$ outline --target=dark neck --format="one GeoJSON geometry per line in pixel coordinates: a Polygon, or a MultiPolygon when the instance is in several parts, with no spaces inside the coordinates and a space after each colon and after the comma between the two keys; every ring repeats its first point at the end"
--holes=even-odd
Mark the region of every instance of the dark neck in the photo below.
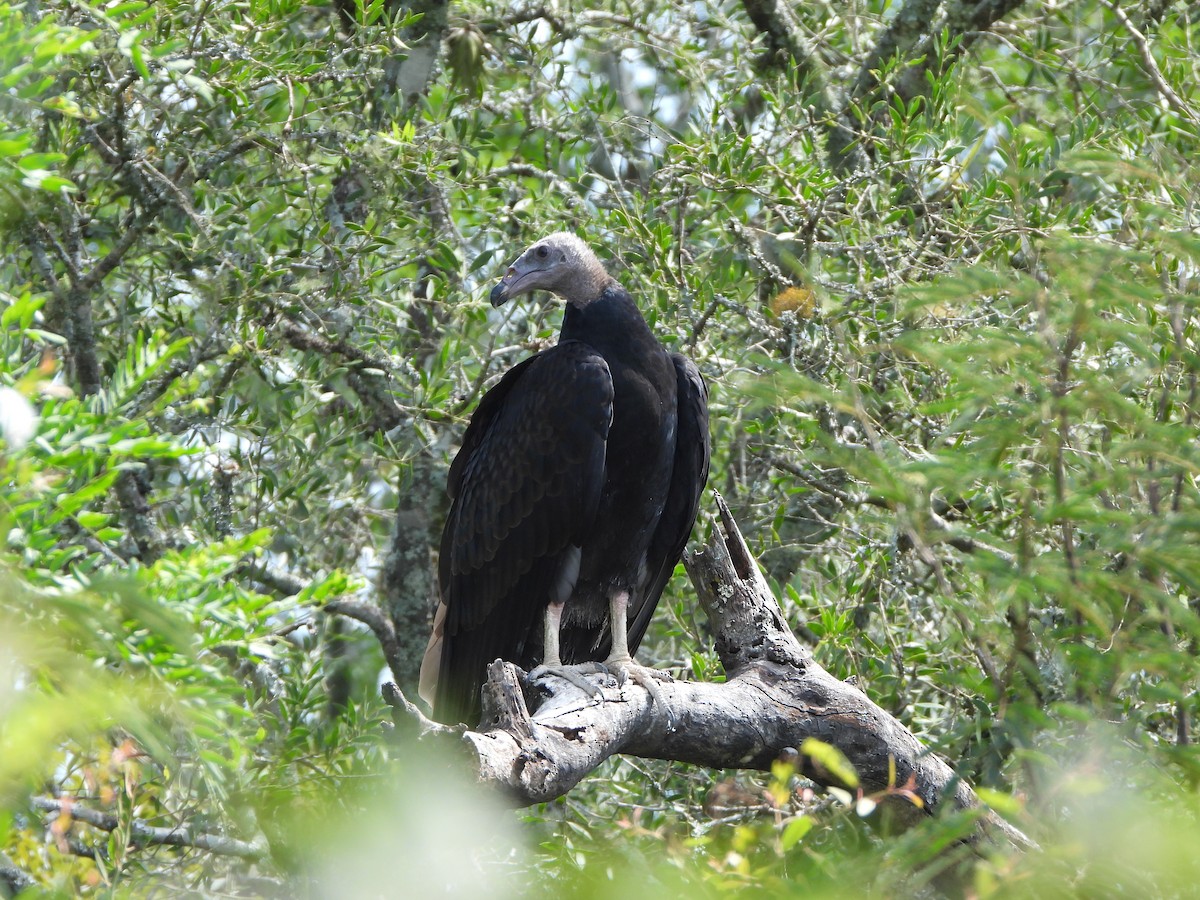
{"type": "Polygon", "coordinates": [[[656,342],[640,311],[628,293],[618,284],[613,282],[598,297],[581,308],[571,303],[567,304],[560,336],[560,340],[581,340],[604,353],[613,352],[620,354],[644,341],[656,342]]]}

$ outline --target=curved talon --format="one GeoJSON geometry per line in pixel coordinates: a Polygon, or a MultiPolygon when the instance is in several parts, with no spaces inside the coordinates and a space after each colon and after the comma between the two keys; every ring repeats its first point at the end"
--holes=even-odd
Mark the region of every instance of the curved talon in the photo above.
{"type": "Polygon", "coordinates": [[[541,687],[551,693],[555,692],[543,683],[548,676],[554,676],[567,681],[600,703],[604,698],[602,687],[584,676],[600,674],[615,680],[618,687],[623,687],[627,682],[631,681],[641,686],[650,694],[652,703],[659,711],[668,734],[676,731],[677,723],[658,684],[675,681],[669,672],[643,666],[628,656],[622,658],[568,665],[540,665],[530,671],[526,677],[527,683],[541,687]]]}
{"type": "Polygon", "coordinates": [[[537,684],[552,675],[567,681],[596,700],[601,700],[603,696],[602,688],[584,677],[588,674],[609,673],[603,664],[591,663],[570,666],[564,665],[540,665],[530,671],[527,677],[531,684],[537,684]]]}
{"type": "Polygon", "coordinates": [[[619,687],[630,680],[644,688],[650,694],[652,702],[661,713],[665,720],[665,727],[668,735],[676,730],[676,721],[658,684],[673,682],[673,678],[667,671],[648,668],[638,663],[631,657],[606,660],[602,665],[616,677],[619,687]]]}

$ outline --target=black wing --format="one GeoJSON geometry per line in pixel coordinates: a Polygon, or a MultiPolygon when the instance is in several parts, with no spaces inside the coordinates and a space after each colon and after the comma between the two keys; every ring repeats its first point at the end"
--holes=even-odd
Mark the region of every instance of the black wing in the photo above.
{"type": "Polygon", "coordinates": [[[439,580],[445,615],[433,716],[443,722],[477,723],[480,690],[488,664],[499,657],[529,667],[532,654],[540,653],[542,617],[569,549],[582,544],[595,517],[604,481],[606,441],[612,417],[613,385],[606,361],[583,342],[567,341],[515,366],[481,401],[450,471],[448,486],[452,504],[441,542],[439,580]]]}
{"type": "Polygon", "coordinates": [[[647,573],[646,588],[630,610],[628,643],[631,655],[635,652],[644,636],[660,597],[682,555],[697,515],[701,495],[707,481],[710,459],[709,420],[707,404],[708,396],[707,386],[695,365],[681,354],[671,354],[678,380],[676,447],[671,484],[665,506],[647,552],[647,573]]]}

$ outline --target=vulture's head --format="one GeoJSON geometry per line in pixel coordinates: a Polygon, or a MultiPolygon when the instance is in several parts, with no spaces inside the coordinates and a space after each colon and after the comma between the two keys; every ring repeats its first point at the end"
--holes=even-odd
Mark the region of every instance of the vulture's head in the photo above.
{"type": "Polygon", "coordinates": [[[511,265],[502,280],[491,290],[490,299],[494,308],[517,296],[537,290],[551,291],[578,306],[582,306],[599,296],[611,280],[601,263],[589,247],[575,235],[560,231],[535,242],[511,265]]]}

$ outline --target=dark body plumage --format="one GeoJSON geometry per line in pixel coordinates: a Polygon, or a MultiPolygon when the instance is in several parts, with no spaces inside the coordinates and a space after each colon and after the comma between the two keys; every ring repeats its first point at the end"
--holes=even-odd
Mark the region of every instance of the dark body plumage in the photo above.
{"type": "Polygon", "coordinates": [[[477,724],[480,690],[489,663],[499,657],[529,669],[544,661],[547,606],[553,601],[563,603],[559,637],[562,664],[605,660],[612,648],[610,613],[613,596],[628,592],[628,653],[635,651],[689,535],[707,475],[709,453],[705,386],[694,365],[681,356],[668,354],[649,329],[629,294],[609,278],[596,297],[567,305],[559,344],[516,365],[480,402],[450,472],[448,487],[453,502],[442,538],[439,569],[442,603],[438,654],[434,717],[442,721],[477,724]]]}

